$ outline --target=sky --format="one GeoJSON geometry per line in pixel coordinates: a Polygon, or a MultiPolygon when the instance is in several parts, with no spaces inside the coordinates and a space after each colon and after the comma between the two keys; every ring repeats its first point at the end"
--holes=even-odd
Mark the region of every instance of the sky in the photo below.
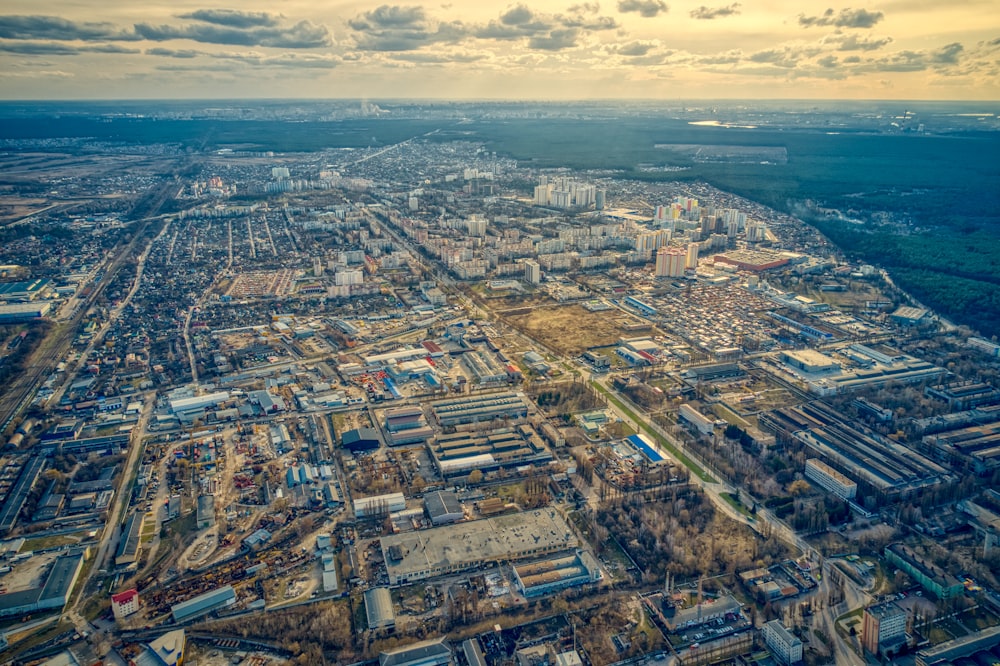
{"type": "Polygon", "coordinates": [[[133,99],[290,98],[582,100],[591,99],[819,99],[1000,100],[1000,4],[995,0],[885,0],[868,4],[830,4],[808,0],[690,0],[533,0],[529,3],[480,0],[398,4],[291,0],[247,0],[220,5],[212,0],[147,1],[123,0],[5,0],[0,11],[0,99],[133,99]]]}

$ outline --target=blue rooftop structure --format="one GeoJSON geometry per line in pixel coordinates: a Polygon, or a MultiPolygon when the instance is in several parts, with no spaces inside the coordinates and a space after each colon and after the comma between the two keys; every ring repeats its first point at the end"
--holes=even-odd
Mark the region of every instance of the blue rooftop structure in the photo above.
{"type": "Polygon", "coordinates": [[[651,462],[655,463],[667,460],[667,455],[659,446],[641,434],[635,434],[629,436],[626,441],[631,445],[642,453],[651,462]]]}
{"type": "Polygon", "coordinates": [[[390,393],[393,397],[397,399],[403,397],[400,393],[394,383],[389,377],[385,377],[383,380],[385,387],[390,393]]]}

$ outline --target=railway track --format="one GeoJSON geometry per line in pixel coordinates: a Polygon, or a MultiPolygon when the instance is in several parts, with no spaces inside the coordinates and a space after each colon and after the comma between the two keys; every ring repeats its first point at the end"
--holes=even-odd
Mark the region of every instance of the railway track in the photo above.
{"type": "MultiPolygon", "coordinates": [[[[68,354],[74,337],[83,318],[132,255],[137,244],[161,207],[177,193],[179,186],[177,179],[181,170],[190,168],[190,163],[178,167],[175,174],[146,194],[130,212],[130,219],[139,220],[139,226],[132,231],[129,241],[116,247],[102,279],[94,288],[87,300],[83,302],[69,321],[50,332],[30,356],[24,372],[17,382],[7,386],[0,397],[0,433],[5,432],[19,415],[27,408],[45,379],[53,370],[59,361],[68,354]]],[[[73,372],[68,372],[67,377],[72,376],[73,372]]]]}

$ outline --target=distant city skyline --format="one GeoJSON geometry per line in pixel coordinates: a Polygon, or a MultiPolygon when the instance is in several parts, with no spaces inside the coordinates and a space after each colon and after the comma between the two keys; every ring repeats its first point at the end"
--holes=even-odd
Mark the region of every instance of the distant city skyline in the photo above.
{"type": "Polygon", "coordinates": [[[0,17],[0,99],[229,98],[368,98],[584,100],[589,99],[825,99],[1000,100],[1000,14],[994,0],[886,0],[869,4],[806,3],[777,0],[735,2],[642,0],[423,3],[246,1],[229,5],[181,0],[169,3],[94,2],[90,0],[7,1],[0,17]]]}

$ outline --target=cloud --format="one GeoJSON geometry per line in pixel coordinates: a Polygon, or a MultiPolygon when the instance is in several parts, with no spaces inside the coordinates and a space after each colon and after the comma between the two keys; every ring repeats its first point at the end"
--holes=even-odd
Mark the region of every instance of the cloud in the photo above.
{"type": "Polygon", "coordinates": [[[207,55],[206,53],[199,51],[188,49],[177,50],[159,47],[146,49],[145,54],[150,55],[182,59],[190,59],[201,56],[207,55]]]}
{"type": "Polygon", "coordinates": [[[634,41],[628,43],[615,46],[612,50],[619,55],[631,57],[645,56],[657,46],[654,42],[640,41],[634,41]]]}
{"type": "Polygon", "coordinates": [[[500,16],[500,22],[505,25],[516,26],[520,26],[528,24],[532,22],[534,18],[534,14],[531,9],[524,5],[517,5],[500,16]]]}
{"type": "Polygon", "coordinates": [[[278,25],[278,17],[264,12],[243,12],[238,10],[222,9],[203,9],[179,15],[179,18],[190,19],[223,26],[243,29],[257,27],[278,25]]]}
{"type": "Polygon", "coordinates": [[[331,69],[339,66],[342,62],[340,58],[332,54],[283,53],[278,55],[263,57],[251,63],[259,66],[308,69],[331,69]]]}
{"type": "Polygon", "coordinates": [[[408,52],[393,54],[391,57],[396,60],[414,63],[429,64],[470,63],[483,61],[488,59],[487,54],[465,53],[453,53],[449,54],[429,53],[421,53],[408,52]]]}
{"type": "Polygon", "coordinates": [[[743,60],[743,55],[742,51],[736,50],[710,55],[698,56],[691,62],[698,66],[709,66],[737,64],[743,60]]]}
{"type": "Polygon", "coordinates": [[[923,52],[904,50],[876,60],[870,60],[858,70],[865,71],[894,72],[914,72],[928,69],[927,55],[923,52]]]}
{"type": "Polygon", "coordinates": [[[376,29],[390,29],[409,28],[423,24],[425,20],[424,8],[417,6],[406,7],[383,5],[347,22],[354,30],[365,31],[376,29]]]}
{"type": "Polygon", "coordinates": [[[820,16],[807,17],[803,14],[799,15],[798,22],[802,27],[823,26],[832,26],[840,28],[871,28],[884,18],[884,14],[880,11],[870,12],[864,9],[842,9],[837,15],[832,8],[827,10],[820,16]]]}
{"type": "Polygon", "coordinates": [[[575,47],[580,31],[577,29],[567,28],[552,31],[547,35],[542,35],[534,37],[529,40],[529,47],[537,50],[554,51],[575,47]]]}
{"type": "Polygon", "coordinates": [[[589,31],[613,30],[619,27],[614,18],[603,16],[589,17],[578,14],[575,15],[567,16],[560,15],[556,17],[557,21],[567,28],[578,28],[589,31]]]}
{"type": "Polygon", "coordinates": [[[869,59],[857,64],[857,72],[895,72],[899,73],[924,71],[933,69],[943,74],[962,74],[962,70],[956,68],[960,63],[961,57],[965,50],[962,44],[955,42],[933,51],[918,51],[906,50],[897,52],[875,59],[869,59]]]}
{"type": "Polygon", "coordinates": [[[554,16],[535,11],[524,5],[518,5],[507,10],[496,19],[472,29],[471,34],[478,39],[488,39],[504,41],[528,40],[528,48],[546,51],[557,51],[576,46],[577,40],[586,33],[617,29],[619,23],[609,16],[593,16],[601,8],[595,4],[573,6],[569,10],[571,14],[558,14],[554,16]]]}
{"type": "Polygon", "coordinates": [[[770,64],[777,67],[788,68],[794,68],[797,63],[797,56],[784,49],[767,49],[769,50],[760,51],[750,55],[748,60],[755,63],[764,64],[770,64]]]}
{"type": "Polygon", "coordinates": [[[667,4],[662,0],[619,0],[617,5],[619,12],[626,13],[637,13],[643,17],[650,18],[655,17],[661,13],[666,13],[669,9],[667,4]]]}
{"type": "Polygon", "coordinates": [[[129,54],[137,54],[141,52],[137,49],[124,47],[119,45],[111,44],[86,45],[78,46],[55,42],[19,41],[0,42],[0,51],[25,55],[75,56],[84,53],[129,54]]]}
{"type": "Polygon", "coordinates": [[[702,6],[690,12],[690,17],[701,20],[709,20],[739,14],[740,3],[737,2],[727,6],[714,8],[702,6]]]}
{"type": "Polygon", "coordinates": [[[960,55],[964,50],[963,45],[957,42],[946,45],[931,55],[931,62],[937,65],[947,65],[958,64],[960,55]]]}
{"type": "Polygon", "coordinates": [[[342,62],[341,58],[333,54],[285,53],[270,55],[252,52],[227,52],[212,54],[199,53],[198,55],[207,57],[204,61],[193,64],[160,65],[155,68],[160,71],[222,71],[231,72],[247,68],[328,69],[336,67],[342,62]]]}
{"type": "Polygon", "coordinates": [[[890,37],[874,39],[860,38],[855,34],[845,35],[839,34],[823,39],[824,43],[836,43],[838,51],[870,51],[877,50],[889,44],[894,40],[890,37]]]}
{"type": "Polygon", "coordinates": [[[159,26],[143,23],[134,25],[136,33],[149,41],[166,41],[182,39],[205,43],[239,46],[258,46],[282,48],[313,48],[331,46],[332,40],[325,26],[313,24],[309,21],[301,21],[289,27],[257,27],[246,29],[240,29],[210,24],[201,24],[180,26],[164,25],[159,26]]]}
{"type": "Polygon", "coordinates": [[[596,2],[585,2],[580,4],[570,6],[567,11],[578,14],[584,13],[597,14],[600,10],[600,5],[596,2]]]}
{"type": "Polygon", "coordinates": [[[103,41],[107,40],[118,41],[135,41],[140,38],[134,33],[124,30],[110,23],[102,22],[89,22],[79,23],[58,17],[39,15],[0,15],[0,38],[26,40],[34,40],[45,39],[63,41],[103,41]]]}
{"type": "Polygon", "coordinates": [[[383,5],[375,9],[364,13],[348,21],[348,26],[358,33],[355,37],[357,48],[366,51],[384,52],[416,50],[435,43],[455,43],[469,36],[469,29],[459,21],[435,23],[428,18],[423,8],[415,6],[407,7],[383,5]]]}
{"type": "Polygon", "coordinates": [[[205,43],[246,46],[264,46],[282,48],[310,48],[330,46],[332,41],[327,28],[304,20],[286,27],[279,25],[279,18],[272,14],[231,10],[209,10],[205,9],[183,14],[179,18],[197,21],[193,24],[171,25],[136,24],[129,30],[104,22],[76,22],[57,17],[37,15],[27,16],[9,15],[0,17],[0,38],[20,40],[87,41],[164,41],[184,39],[205,43]]]}
{"type": "Polygon", "coordinates": [[[829,55],[820,59],[816,61],[818,65],[824,68],[835,68],[839,63],[838,58],[833,55],[829,55]]]}
{"type": "Polygon", "coordinates": [[[74,78],[76,75],[60,70],[42,70],[20,71],[12,71],[8,69],[0,69],[0,78],[11,79],[15,79],[58,78],[63,79],[74,78]]]}

